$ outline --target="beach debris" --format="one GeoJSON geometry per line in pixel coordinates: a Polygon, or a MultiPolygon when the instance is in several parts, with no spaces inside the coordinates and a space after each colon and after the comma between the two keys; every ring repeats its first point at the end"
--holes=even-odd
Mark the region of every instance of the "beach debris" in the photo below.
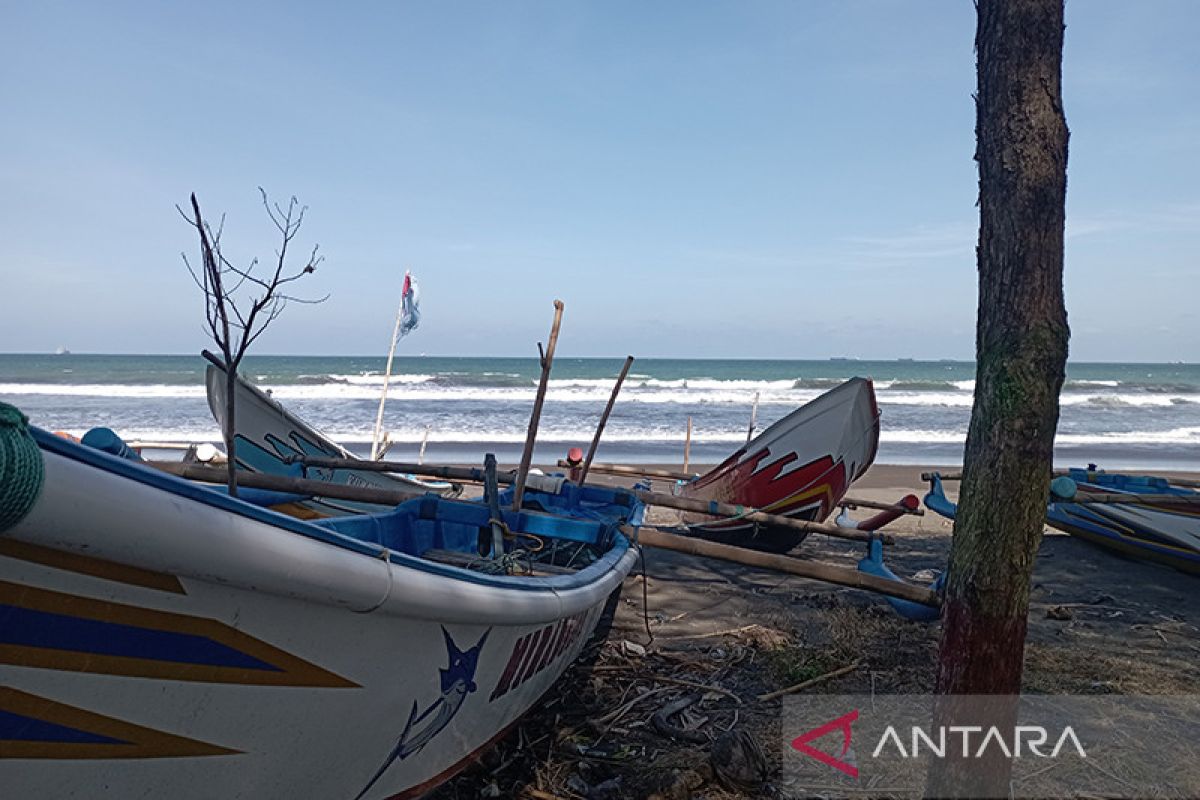
{"type": "Polygon", "coordinates": [[[1071,607],[1063,605],[1059,605],[1048,608],[1045,613],[1046,618],[1059,621],[1071,621],[1074,617],[1074,612],[1071,607]]]}
{"type": "MultiPolygon", "coordinates": [[[[671,718],[677,714],[682,716],[687,709],[701,700],[701,695],[688,695],[675,700],[664,705],[651,718],[652,725],[657,732],[668,738],[700,744],[708,743],[708,737],[695,727],[686,727],[672,723],[671,718]]],[[[698,724],[707,724],[708,718],[704,717],[698,724]]]]}
{"type": "Polygon", "coordinates": [[[627,640],[622,640],[621,645],[621,650],[624,655],[640,658],[644,658],[647,653],[646,647],[637,643],[627,640]]]}
{"type": "Polygon", "coordinates": [[[837,669],[782,689],[759,695],[757,700],[766,702],[783,696],[796,693],[815,685],[842,676],[858,669],[862,664],[855,663],[837,669]]]}
{"type": "Polygon", "coordinates": [[[756,739],[744,729],[735,729],[720,736],[714,741],[710,755],[710,763],[717,778],[727,788],[748,793],[756,791],[767,779],[770,769],[767,759],[756,739]]]}

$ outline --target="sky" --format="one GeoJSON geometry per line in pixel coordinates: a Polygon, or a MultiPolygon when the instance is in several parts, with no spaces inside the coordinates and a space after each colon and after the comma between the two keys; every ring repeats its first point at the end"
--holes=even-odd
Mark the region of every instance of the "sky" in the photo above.
{"type": "MultiPolygon", "coordinates": [[[[193,353],[206,346],[202,298],[185,271],[180,253],[196,258],[196,236],[175,210],[194,191],[210,218],[225,214],[225,253],[239,263],[271,258],[276,243],[256,187],[283,202],[294,195],[309,209],[296,246],[319,244],[326,261],[295,287],[300,295],[331,297],[320,306],[291,305],[254,346],[258,354],[373,354],[386,352],[405,268],[419,279],[423,319],[400,352],[439,355],[529,355],[546,336],[557,297],[566,303],[559,353],[580,356],[799,358],[972,358],[976,307],[977,175],[974,162],[974,8],[960,0],[629,2],[133,3],[0,2],[0,352],[193,353]]],[[[1200,248],[1200,4],[1186,0],[1074,0],[1068,3],[1063,92],[1070,137],[1065,279],[1073,361],[1200,361],[1200,318],[1195,300],[1200,248]]]]}

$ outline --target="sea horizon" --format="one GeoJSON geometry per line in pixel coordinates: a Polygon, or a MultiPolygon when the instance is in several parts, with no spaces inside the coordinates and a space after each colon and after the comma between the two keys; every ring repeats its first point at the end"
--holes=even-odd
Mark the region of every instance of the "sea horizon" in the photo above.
{"type": "MultiPolygon", "coordinates": [[[[840,355],[822,359],[638,358],[623,388],[596,457],[604,461],[681,463],[688,417],[693,419],[691,463],[720,462],[745,441],[756,395],[758,399],[757,432],[851,376],[872,378],[882,416],[878,462],[894,464],[960,464],[974,392],[975,362],[955,359],[866,359],[840,355]]],[[[0,397],[22,409],[38,426],[79,435],[92,426],[109,427],[131,441],[217,441],[220,436],[204,399],[204,359],[190,354],[7,354],[0,354],[0,397]]],[[[1200,365],[1144,362],[1070,362],[1063,390],[1055,460],[1059,467],[1092,463],[1115,469],[1200,469],[1200,365]]],[[[490,451],[503,461],[515,461],[523,442],[539,372],[536,357],[405,355],[395,358],[384,425],[394,443],[391,457],[414,458],[424,440],[429,461],[474,462],[490,451]]],[[[383,381],[385,356],[315,356],[250,354],[241,372],[299,416],[358,455],[368,449],[383,381]]],[[[560,356],[555,360],[535,456],[543,464],[562,457],[570,446],[587,446],[623,359],[560,356]]]]}

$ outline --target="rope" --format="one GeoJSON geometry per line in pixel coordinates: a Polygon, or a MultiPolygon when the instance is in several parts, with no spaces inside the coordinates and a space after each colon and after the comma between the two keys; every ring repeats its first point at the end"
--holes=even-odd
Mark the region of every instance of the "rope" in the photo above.
{"type": "Polygon", "coordinates": [[[44,466],[41,451],[29,431],[27,417],[13,406],[0,402],[0,534],[13,527],[27,515],[38,498],[44,479],[44,466]]]}

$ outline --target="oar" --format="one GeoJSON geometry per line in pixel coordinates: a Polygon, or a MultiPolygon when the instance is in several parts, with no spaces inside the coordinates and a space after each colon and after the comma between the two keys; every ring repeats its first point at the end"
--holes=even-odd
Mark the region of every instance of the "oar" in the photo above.
{"type": "Polygon", "coordinates": [[[554,304],[555,312],[552,327],[545,351],[541,358],[541,376],[528,428],[526,441],[517,473],[514,492],[514,511],[521,508],[525,486],[531,463],[533,451],[557,341],[564,307],[562,301],[555,299],[554,304]]]}
{"type": "MultiPolygon", "coordinates": [[[[870,541],[874,536],[887,544],[894,544],[894,538],[889,535],[844,528],[831,524],[811,522],[762,511],[756,508],[711,501],[674,496],[669,494],[639,490],[630,491],[645,504],[701,513],[713,517],[729,517],[738,521],[753,522],[805,532],[818,533],[838,538],[856,541],[870,541]]],[[[478,468],[446,466],[425,466],[401,462],[292,456],[284,460],[289,463],[301,463],[315,467],[335,469],[350,469],[409,474],[478,483],[483,483],[484,472],[478,468]]],[[[517,476],[512,472],[502,472],[496,477],[501,484],[514,484],[517,476]]]]}
{"type": "Polygon", "coordinates": [[[578,482],[581,484],[585,483],[589,471],[601,437],[620,390],[634,360],[634,356],[628,355],[622,369],[618,376],[610,397],[602,415],[585,459],[578,482]]]}

